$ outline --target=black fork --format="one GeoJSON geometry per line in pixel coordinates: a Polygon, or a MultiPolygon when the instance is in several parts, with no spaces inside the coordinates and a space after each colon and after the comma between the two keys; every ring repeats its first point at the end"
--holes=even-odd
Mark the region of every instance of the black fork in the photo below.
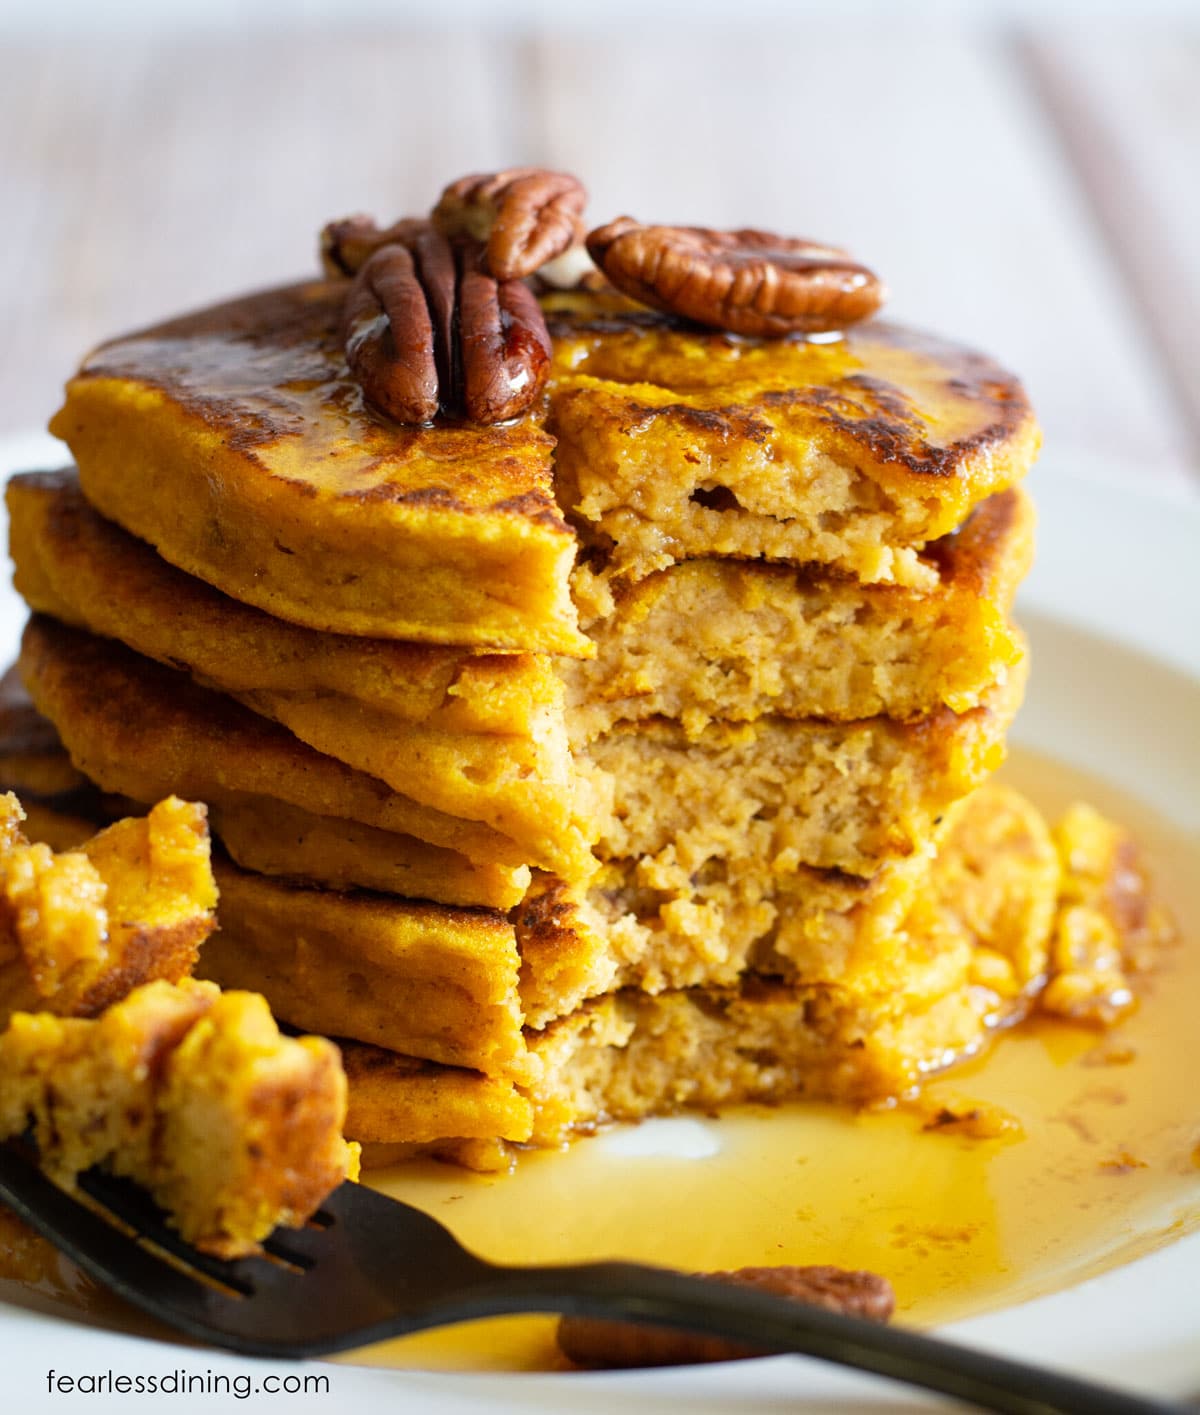
{"type": "Polygon", "coordinates": [[[620,1262],[526,1268],[500,1267],[470,1254],[441,1224],[423,1212],[356,1184],[343,1183],[304,1229],[279,1231],[264,1245],[267,1257],[225,1263],[199,1253],[181,1241],[140,1188],[94,1169],[81,1177],[82,1203],[45,1177],[23,1145],[0,1145],[0,1199],[101,1284],[162,1322],[200,1340],[243,1354],[287,1358],[313,1357],[466,1320],[512,1313],[561,1313],[687,1329],[785,1353],[798,1353],[921,1387],[988,1409],[1022,1415],[1139,1415],[1180,1409],[973,1350],[900,1327],[890,1327],[674,1271],[620,1262]]]}

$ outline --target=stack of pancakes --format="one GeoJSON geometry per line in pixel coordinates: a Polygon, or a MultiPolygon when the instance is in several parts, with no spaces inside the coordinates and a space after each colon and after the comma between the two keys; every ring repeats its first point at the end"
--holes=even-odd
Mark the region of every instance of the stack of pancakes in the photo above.
{"type": "Polygon", "coordinates": [[[1037,451],[1038,429],[1018,383],[982,356],[879,322],[827,336],[755,342],[687,326],[607,294],[548,295],[555,371],[536,411],[508,425],[397,427],[366,410],[337,338],[343,282],[291,286],[204,311],[103,346],[83,364],[52,427],[71,447],[79,470],[16,477],[8,491],[17,586],[33,610],[19,665],[26,688],[71,761],[22,709],[8,710],[3,783],[83,816],[173,793],[205,801],[219,842],[220,933],[205,946],[200,972],[226,986],[262,991],[281,1020],[340,1038],[352,1087],[348,1134],[396,1153],[427,1146],[484,1164],[498,1141],[550,1143],[606,1119],[795,1094],[857,1100],[904,1093],[1019,1011],[1044,979],[1059,868],[1047,828],[1021,797],[984,782],[999,763],[1024,684],[1024,647],[1008,611],[1031,554],[1032,509],[1018,485],[1037,451]]]}

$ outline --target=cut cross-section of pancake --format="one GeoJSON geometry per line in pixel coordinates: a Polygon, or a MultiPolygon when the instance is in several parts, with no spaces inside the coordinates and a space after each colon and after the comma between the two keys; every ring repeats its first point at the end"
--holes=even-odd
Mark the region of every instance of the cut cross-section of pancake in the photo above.
{"type": "Polygon", "coordinates": [[[339,332],[345,283],[311,282],[252,295],[104,344],[86,359],[51,427],[73,449],[87,497],[103,514],[155,546],[165,559],[249,604],[316,630],[436,642],[587,654],[590,646],[578,631],[567,583],[576,545],[554,499],[550,438],[536,412],[508,424],[399,428],[369,410],[347,368],[339,332]]]}
{"type": "MultiPolygon", "coordinates": [[[[480,1169],[504,1164],[503,1141],[552,1145],[602,1124],[691,1107],[706,1109],[746,1100],[833,1099],[857,1102],[905,1095],[931,1074],[984,1045],[996,1027],[1041,1001],[1036,971],[1051,940],[1056,954],[1077,940],[1080,901],[1103,913],[1127,973],[1151,966],[1150,952],[1167,936],[1136,849],[1126,834],[1090,812],[1073,809],[1056,832],[1060,881],[1046,921],[1046,884],[1055,869],[1044,857],[1045,829],[1028,804],[1011,791],[988,788],[977,796],[973,819],[951,853],[940,896],[969,946],[944,978],[945,990],[916,999],[902,989],[873,992],[826,984],[803,985],[750,976],[739,987],[674,989],[653,995],[627,990],[595,999],[542,1030],[525,1030],[532,1082],[441,1063],[353,1040],[341,1042],[351,1089],[346,1134],[368,1143],[364,1158],[381,1164],[428,1152],[480,1169]]],[[[340,1000],[328,997],[332,985],[312,990],[313,1013],[333,1029],[340,1000]]],[[[1075,971],[1088,963],[1073,955],[1049,959],[1052,981],[1060,965],[1075,971]]],[[[52,830],[72,828],[46,809],[41,821],[52,830]]],[[[326,980],[338,976],[337,950],[312,955],[332,959],[326,980]]]]}
{"type": "Polygon", "coordinates": [[[730,987],[748,972],[812,984],[835,985],[854,995],[897,993],[918,1007],[964,981],[973,968],[983,967],[992,987],[1011,999],[1038,985],[1046,971],[1050,932],[1060,874],[1059,860],[1045,822],[1028,801],[1010,789],[988,783],[951,810],[935,841],[917,855],[890,862],[869,879],[806,867],[776,875],[749,861],[718,861],[694,877],[678,867],[658,867],[654,861],[613,861],[586,885],[573,888],[541,875],[515,915],[522,970],[521,995],[528,1022],[539,1027],[601,993],[632,988],[654,993],[688,987],[730,987]]]}
{"type": "MultiPolygon", "coordinates": [[[[729,985],[747,970],[836,984],[860,991],[902,988],[912,997],[928,994],[961,970],[965,933],[960,922],[931,907],[914,917],[914,898],[953,871],[980,896],[1004,897],[1008,885],[984,885],[1007,865],[1026,876],[1011,885],[1034,900],[1039,882],[1052,889],[1053,854],[1038,816],[1011,794],[989,786],[947,808],[945,819],[917,851],[890,860],[868,878],[795,864],[773,871],[751,855],[717,856],[691,871],[671,849],[655,857],[611,860],[592,880],[569,884],[543,874],[513,916],[521,955],[521,1002],[526,1021],[538,1026],[615,987],[650,989],[729,985]],[[986,829],[999,843],[975,847],[986,829]],[[939,855],[936,842],[949,836],[939,855]]],[[[295,870],[298,860],[279,803],[264,801],[260,812],[245,806],[228,808],[259,853],[239,862],[261,870],[279,847],[295,870]]],[[[345,989],[341,959],[312,953],[307,965],[323,975],[307,989],[312,996],[345,989]]],[[[210,946],[209,957],[220,957],[238,933],[235,905],[226,899],[225,938],[210,946]]],[[[305,1013],[304,1025],[359,1035],[341,1018],[318,1022],[305,1013]]],[[[267,987],[261,972],[222,977],[246,986],[267,987]]],[[[1017,992],[1035,969],[1015,965],[1008,989],[1017,992]]],[[[323,904],[324,894],[300,890],[278,898],[323,904]]],[[[976,923],[975,942],[990,931],[976,923]]],[[[263,967],[239,946],[250,967],[263,967]]],[[[1025,931],[1037,935],[1036,920],[1025,931]]]]}
{"type": "Polygon", "coordinates": [[[535,1111],[534,1143],[548,1145],[611,1120],[627,1121],[688,1108],[710,1110],[740,1102],[805,1098],[860,1103],[903,1097],[930,1075],[979,1050],[988,1039],[989,1017],[998,1022],[1007,1009],[993,1012],[993,1000],[982,990],[963,986],[917,1009],[906,1008],[903,999],[853,997],[831,989],[750,979],[737,989],[672,991],[653,995],[626,991],[599,999],[549,1026],[534,1043],[544,1074],[530,1092],[535,1111]]]}
{"type": "Polygon", "coordinates": [[[1024,477],[1037,452],[1040,432],[1021,386],[1012,376],[979,353],[897,326],[871,320],[837,335],[753,341],[699,329],[600,295],[562,294],[548,300],[555,353],[549,428],[559,440],[554,460],[559,499],[587,538],[610,550],[609,573],[636,578],[688,557],[717,555],[834,565],[861,580],[932,587],[937,569],[920,560],[919,547],[958,528],[978,502],[1024,477]]]}
{"type": "Polygon", "coordinates": [[[741,1102],[816,1099],[863,1103],[907,1096],[929,1075],[981,1049],[994,1027],[1017,1010],[983,988],[962,985],[916,1008],[888,995],[855,996],[833,988],[799,987],[772,980],[747,979],[739,988],[675,990],[653,995],[628,990],[598,998],[528,1038],[541,1072],[535,1083],[502,1092],[474,1073],[420,1064],[354,1043],[342,1044],[352,1093],[346,1133],[376,1146],[405,1148],[367,1151],[365,1161],[387,1162],[419,1148],[477,1167],[476,1152],[452,1142],[511,1138],[551,1147],[612,1121],[631,1121],[690,1108],[708,1110],[741,1102]],[[361,1105],[354,1095],[357,1077],[365,1081],[361,1105]],[[464,1105],[474,1110],[468,1125],[461,1124],[464,1105]],[[500,1121],[488,1136],[487,1118],[500,1121]]]}
{"type": "Polygon", "coordinates": [[[1020,637],[1008,618],[1013,598],[1032,556],[1033,506],[1018,487],[984,500],[961,530],[927,547],[922,561],[938,569],[938,584],[926,592],[894,586],[865,586],[845,577],[759,562],[705,558],[685,561],[635,582],[613,579],[584,563],[574,575],[583,628],[598,646],[593,661],[561,660],[558,669],[567,686],[569,724],[575,741],[586,741],[620,722],[659,716],[680,720],[694,734],[714,719],[749,720],[764,715],[852,720],[883,714],[908,720],[946,705],[957,713],[975,707],[1022,654],[1020,637]]]}
{"type": "MultiPolygon", "coordinates": [[[[656,855],[666,850],[689,871],[714,858],[749,855],[776,872],[804,864],[869,875],[889,857],[919,850],[940,814],[1002,761],[1004,736],[1024,687],[1023,659],[980,707],[958,715],[944,709],[907,725],[882,717],[849,724],[767,718],[744,724],[712,723],[694,742],[675,724],[658,720],[618,727],[588,745],[574,760],[580,781],[577,815],[598,838],[603,859],[656,855]]],[[[76,766],[99,787],[142,801],[172,790],[221,806],[231,796],[273,797],[306,811],[421,839],[489,863],[546,865],[567,879],[586,877],[593,864],[580,835],[536,853],[482,824],[450,816],[388,789],[380,780],[315,751],[265,719],[120,646],[40,617],[28,625],[22,647],[21,670],[38,709],[55,724],[76,766]]]]}
{"type": "MultiPolygon", "coordinates": [[[[1059,861],[1044,823],[1021,796],[992,786],[965,804],[938,856],[919,879],[888,876],[860,887],[809,873],[810,899],[800,887],[792,901],[791,936],[781,927],[774,952],[729,961],[716,956],[722,941],[699,935],[650,938],[641,958],[630,957],[628,921],[551,899],[549,911],[534,901],[518,912],[516,938],[506,920],[399,901],[286,889],[218,864],[222,896],[222,931],[206,948],[201,968],[224,985],[261,989],[279,1015],[301,1026],[519,1080],[529,1060],[511,1055],[519,1019],[543,1028],[618,987],[678,991],[686,979],[710,993],[756,987],[771,975],[792,987],[832,993],[848,1008],[921,1014],[952,993],[970,991],[987,1002],[978,1017],[991,1020],[1024,1007],[1044,979],[1059,882],[1059,861]],[[805,924],[819,937],[815,945],[803,936],[805,924]],[[422,1025],[418,1043],[404,1033],[422,1025]]],[[[530,1049],[540,1056],[538,1033],[526,1030],[530,1049]]]]}
{"type": "Polygon", "coordinates": [[[604,860],[656,856],[693,874],[712,859],[752,860],[768,873],[785,874],[804,864],[870,876],[888,858],[910,855],[925,846],[941,814],[998,768],[1004,757],[1005,735],[1023,695],[1028,661],[1023,657],[977,708],[956,715],[946,707],[908,724],[881,717],[844,723],[762,717],[747,723],[712,722],[692,740],[681,725],[660,719],[620,725],[587,744],[576,756],[584,816],[596,823],[597,854],[604,860]]]}
{"type": "MultiPolygon", "coordinates": [[[[571,873],[581,868],[586,830],[574,818],[575,779],[563,725],[561,689],[549,660],[533,655],[498,656],[314,634],[240,605],[172,567],[87,507],[69,473],[17,478],[8,489],[18,584],[34,608],[107,636],[239,698],[313,747],[446,814],[481,821],[526,847],[528,859],[571,873]],[[513,732],[498,731],[511,704],[513,732]]],[[[575,736],[585,738],[614,722],[664,713],[697,735],[711,717],[753,718],[773,710],[785,717],[854,718],[881,706],[898,718],[951,698],[954,709],[973,707],[1021,653],[1020,637],[1005,618],[1017,574],[1028,555],[1029,504],[1015,491],[995,496],[932,557],[944,565],[940,588],[929,594],[810,579],[780,567],[697,560],[651,577],[626,595],[611,616],[593,626],[602,651],[593,663],[558,662],[570,685],[575,736]],[[965,633],[978,656],[958,648],[965,633]]]]}

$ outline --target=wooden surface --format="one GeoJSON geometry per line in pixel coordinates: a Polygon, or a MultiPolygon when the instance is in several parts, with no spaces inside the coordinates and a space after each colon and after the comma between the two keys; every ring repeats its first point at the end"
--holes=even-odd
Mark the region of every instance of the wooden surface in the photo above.
{"type": "Polygon", "coordinates": [[[62,379],[96,340],[209,299],[313,269],[315,233],[326,218],[365,209],[384,217],[425,209],[449,177],[514,162],[544,162],[576,170],[590,186],[596,221],[625,211],[649,219],[764,225],[846,244],[884,274],[893,291],[892,313],[987,348],[1025,377],[1046,426],[1048,448],[1106,458],[1117,474],[1168,489],[1200,484],[1200,31],[1131,21],[1055,30],[965,27],[915,18],[812,23],[791,29],[724,26],[495,36],[477,32],[293,31],[284,36],[7,42],[0,50],[0,192],[5,238],[0,270],[0,435],[42,425],[55,406],[62,379]]]}

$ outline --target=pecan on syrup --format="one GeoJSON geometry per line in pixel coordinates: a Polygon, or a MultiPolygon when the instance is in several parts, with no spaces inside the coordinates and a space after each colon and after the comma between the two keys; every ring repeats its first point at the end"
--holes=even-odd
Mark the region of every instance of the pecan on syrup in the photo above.
{"type": "MultiPolygon", "coordinates": [[[[691,1364],[741,1359],[773,1354],[770,1350],[754,1348],[722,1338],[666,1328],[579,1317],[563,1317],[557,1329],[557,1343],[564,1354],[577,1365],[604,1368],[691,1364]]],[[[776,1266],[704,1274],[712,1280],[751,1287],[828,1310],[879,1322],[889,1321],[894,1309],[894,1295],[889,1281],[871,1272],[845,1270],[830,1266],[776,1266]]]]}
{"type": "Polygon", "coordinates": [[[485,243],[484,267],[499,280],[524,279],[580,241],[583,233],[582,214],[588,197],[583,186],[574,176],[538,168],[527,167],[465,177],[446,187],[433,213],[434,223],[449,237],[468,236],[485,243]]]}
{"type": "Polygon", "coordinates": [[[495,423],[517,416],[531,406],[549,373],[550,342],[542,312],[530,290],[518,281],[498,281],[482,269],[479,245],[470,241],[451,242],[426,221],[407,223],[401,238],[379,247],[365,261],[352,282],[343,313],[342,333],[348,365],[369,404],[395,421],[411,425],[430,422],[439,412],[481,423],[495,423]]]}
{"type": "Polygon", "coordinates": [[[702,324],[749,337],[779,337],[796,332],[823,332],[841,329],[874,314],[887,294],[879,278],[836,248],[750,229],[719,231],[706,228],[645,225],[623,216],[589,233],[586,244],[590,255],[614,286],[637,301],[702,324]]]}

